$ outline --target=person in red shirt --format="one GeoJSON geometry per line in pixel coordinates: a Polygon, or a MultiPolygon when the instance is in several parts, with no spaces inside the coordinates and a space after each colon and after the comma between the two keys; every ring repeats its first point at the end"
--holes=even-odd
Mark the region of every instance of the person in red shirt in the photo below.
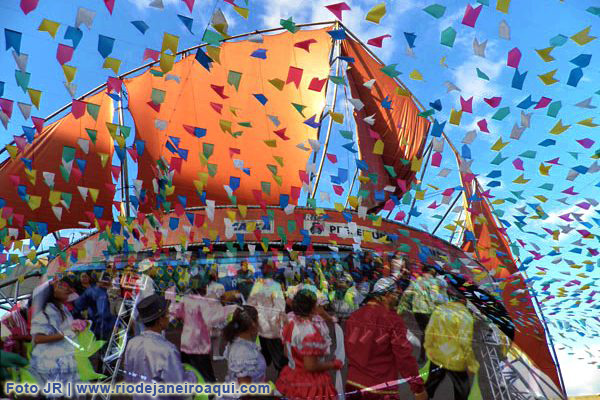
{"type": "Polygon", "coordinates": [[[399,392],[399,374],[408,382],[416,400],[427,400],[427,395],[424,389],[424,384],[419,375],[417,362],[412,353],[412,347],[406,337],[406,330],[403,320],[395,311],[399,298],[396,280],[390,277],[385,277],[378,280],[366,299],[366,304],[352,314],[346,322],[345,343],[345,352],[347,356],[348,368],[346,391],[346,399],[357,400],[393,400],[400,399],[399,392]]]}

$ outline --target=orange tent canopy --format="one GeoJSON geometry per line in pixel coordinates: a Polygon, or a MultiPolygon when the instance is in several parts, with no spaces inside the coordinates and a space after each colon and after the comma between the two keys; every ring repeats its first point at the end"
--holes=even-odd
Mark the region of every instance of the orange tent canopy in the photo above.
{"type": "Polygon", "coordinates": [[[163,76],[150,71],[124,82],[130,96],[129,108],[136,124],[136,139],[145,141],[145,150],[139,159],[138,178],[143,181],[142,188],[146,190],[146,199],[139,208],[144,213],[162,205],[166,210],[177,204],[188,207],[203,205],[205,200],[212,200],[219,204],[232,204],[231,194],[238,204],[259,204],[280,205],[280,196],[289,196],[289,204],[296,203],[301,187],[308,184],[307,162],[310,152],[309,140],[317,140],[318,127],[310,122],[318,122],[325,103],[326,84],[330,68],[329,62],[332,40],[326,28],[265,36],[260,44],[252,41],[226,42],[221,45],[209,71],[192,56],[185,57],[163,76]]]}
{"type": "MultiPolygon", "coordinates": [[[[104,93],[100,93],[79,102],[70,114],[43,128],[42,132],[36,136],[32,144],[26,144],[24,149],[15,156],[4,161],[0,166],[0,186],[3,192],[0,196],[6,203],[0,210],[0,228],[9,227],[9,234],[6,238],[20,239],[37,232],[42,235],[61,229],[86,227],[80,223],[93,223],[93,218],[89,218],[95,206],[102,208],[101,218],[112,219],[111,207],[114,195],[111,174],[111,166],[114,147],[106,123],[112,123],[113,114],[112,99],[104,93]],[[95,136],[95,144],[91,138],[95,136]],[[44,228],[40,228],[38,224],[42,224],[44,228]]],[[[100,208],[95,209],[100,214],[100,208]]]]}

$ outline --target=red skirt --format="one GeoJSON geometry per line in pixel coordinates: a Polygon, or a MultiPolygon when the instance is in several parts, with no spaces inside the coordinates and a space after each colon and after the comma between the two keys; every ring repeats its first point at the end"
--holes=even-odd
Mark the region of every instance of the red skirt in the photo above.
{"type": "Polygon", "coordinates": [[[337,399],[337,393],[329,372],[309,372],[303,369],[298,368],[294,369],[289,368],[289,366],[285,366],[279,376],[275,385],[278,391],[282,393],[287,399],[294,400],[320,400],[337,399]]]}

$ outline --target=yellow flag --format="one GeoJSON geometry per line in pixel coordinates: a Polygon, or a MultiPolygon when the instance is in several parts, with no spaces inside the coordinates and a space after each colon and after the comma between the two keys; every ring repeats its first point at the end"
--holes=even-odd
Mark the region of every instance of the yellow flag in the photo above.
{"type": "Polygon", "coordinates": [[[245,19],[248,19],[249,15],[249,9],[236,6],[234,6],[234,10],[245,19]]]}
{"type": "Polygon", "coordinates": [[[542,82],[546,85],[551,85],[557,82],[558,82],[558,80],[554,78],[554,75],[557,71],[557,69],[555,69],[545,74],[539,75],[538,76],[542,82]]]}
{"type": "Polygon", "coordinates": [[[597,127],[598,125],[593,122],[593,118],[589,118],[578,122],[578,123],[576,124],[581,125],[588,127],[597,127]]]}
{"type": "Polygon", "coordinates": [[[405,96],[410,97],[410,92],[406,89],[402,87],[398,86],[396,88],[396,93],[401,96],[405,96]]]}
{"type": "Polygon", "coordinates": [[[596,37],[594,36],[590,36],[589,34],[591,27],[592,26],[588,26],[588,27],[579,32],[571,37],[571,39],[581,46],[586,44],[596,39],[596,37]]]}
{"type": "Polygon", "coordinates": [[[42,236],[36,233],[34,233],[31,238],[36,246],[39,246],[43,238],[42,236]]]}
{"type": "Polygon", "coordinates": [[[174,63],[175,59],[175,55],[168,54],[164,53],[161,53],[160,62],[160,67],[163,73],[167,73],[172,70],[174,63]]]}
{"type": "Polygon", "coordinates": [[[380,20],[383,18],[386,13],[386,7],[385,3],[380,3],[372,8],[368,13],[365,19],[368,21],[378,24],[379,24],[380,20]]]}
{"type": "Polygon", "coordinates": [[[380,139],[378,139],[375,143],[373,149],[373,154],[380,155],[384,154],[383,153],[384,147],[384,142],[380,139]]]}
{"type": "Polygon", "coordinates": [[[422,75],[419,71],[415,69],[409,74],[409,78],[414,80],[421,81],[423,80],[423,76],[422,75]]]}
{"type": "Polygon", "coordinates": [[[504,14],[508,13],[509,8],[511,0],[497,0],[497,2],[496,9],[501,12],[506,13],[504,14]]]}
{"type": "Polygon", "coordinates": [[[106,165],[106,163],[108,159],[108,154],[104,153],[98,153],[98,154],[100,158],[103,169],[106,165]]]}
{"type": "Polygon", "coordinates": [[[330,115],[331,117],[336,123],[343,124],[344,120],[344,115],[340,113],[336,113],[332,111],[330,111],[330,115]]]}
{"type": "Polygon", "coordinates": [[[421,168],[421,166],[423,161],[422,157],[420,160],[418,157],[416,157],[411,160],[411,171],[416,172],[418,172],[421,168]]]}
{"type": "Polygon", "coordinates": [[[491,148],[491,150],[498,151],[502,150],[506,145],[510,143],[509,141],[505,142],[504,143],[500,137],[491,148]]]}
{"type": "Polygon", "coordinates": [[[36,183],[36,170],[34,169],[30,170],[26,168],[25,171],[26,174],[29,181],[32,185],[35,185],[36,183]]]}
{"type": "Polygon", "coordinates": [[[340,212],[344,211],[344,205],[340,203],[334,203],[334,207],[336,210],[336,211],[340,212]]]}
{"type": "Polygon", "coordinates": [[[458,111],[454,109],[452,109],[451,112],[449,123],[453,125],[460,125],[461,120],[463,111],[462,110],[458,111]]]}
{"type": "Polygon", "coordinates": [[[556,135],[562,134],[564,132],[572,125],[564,125],[562,124],[562,120],[559,120],[551,130],[550,133],[556,135]]]}
{"type": "Polygon", "coordinates": [[[523,174],[522,174],[514,180],[513,179],[513,183],[520,184],[525,184],[531,180],[529,179],[525,179],[523,174]]]}
{"type": "Polygon", "coordinates": [[[105,69],[111,69],[117,76],[121,65],[121,60],[116,59],[111,57],[107,57],[104,62],[103,67],[105,69]]]}
{"type": "Polygon", "coordinates": [[[348,204],[353,208],[358,208],[358,200],[357,196],[348,196],[348,204]]]}
{"type": "Polygon", "coordinates": [[[39,208],[41,204],[41,197],[39,196],[30,195],[29,199],[28,204],[31,209],[31,210],[35,210],[39,208]]]}
{"type": "Polygon", "coordinates": [[[238,205],[238,208],[241,216],[245,218],[247,214],[247,206],[245,205],[238,205]]]}
{"type": "Polygon", "coordinates": [[[166,50],[170,50],[172,55],[174,56],[177,52],[179,37],[168,33],[164,33],[163,38],[161,53],[165,53],[166,50]]]}
{"type": "Polygon", "coordinates": [[[29,88],[27,90],[32,103],[39,110],[40,100],[42,92],[38,90],[29,88]]]}
{"type": "Polygon", "coordinates": [[[63,64],[62,67],[65,78],[70,84],[74,79],[77,71],[76,67],[65,64],[63,64]]]}
{"type": "Polygon", "coordinates": [[[12,159],[15,159],[18,153],[18,149],[17,146],[11,145],[6,145],[5,148],[9,153],[12,159]]]}
{"type": "Polygon", "coordinates": [[[555,47],[549,47],[542,49],[538,50],[538,49],[535,50],[536,52],[544,62],[549,62],[555,60],[555,58],[550,54],[554,48],[555,47]]]}
{"type": "Polygon", "coordinates": [[[552,165],[545,166],[542,162],[539,167],[539,171],[542,176],[549,176],[549,171],[552,166],[552,165]]]}
{"type": "Polygon", "coordinates": [[[277,146],[277,144],[276,140],[272,139],[274,140],[265,140],[264,142],[268,147],[272,147],[273,148],[277,146]]]}
{"type": "Polygon", "coordinates": [[[95,203],[97,200],[99,192],[99,190],[94,188],[88,188],[88,191],[91,197],[93,202],[95,203]]]}
{"type": "Polygon", "coordinates": [[[55,206],[60,202],[61,196],[61,192],[57,191],[50,191],[49,194],[48,199],[49,203],[53,206],[55,206]]]}
{"type": "Polygon", "coordinates": [[[206,48],[206,52],[209,57],[216,62],[220,64],[220,47],[208,46],[206,48]]]}
{"type": "Polygon", "coordinates": [[[46,19],[43,19],[38,29],[39,31],[43,31],[47,32],[52,36],[50,37],[55,38],[56,33],[60,25],[60,23],[46,19]]]}
{"type": "Polygon", "coordinates": [[[236,213],[237,212],[230,210],[227,211],[228,218],[232,221],[236,221],[236,213]]]}

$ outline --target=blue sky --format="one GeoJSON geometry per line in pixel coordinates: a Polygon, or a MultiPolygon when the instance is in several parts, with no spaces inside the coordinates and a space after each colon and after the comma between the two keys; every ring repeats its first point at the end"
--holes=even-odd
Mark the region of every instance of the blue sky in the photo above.
{"type": "MultiPolygon", "coordinates": [[[[600,124],[600,104],[599,39],[581,46],[568,38],[589,26],[592,37],[600,34],[600,18],[586,9],[600,5],[594,0],[549,0],[513,1],[507,14],[496,10],[496,0],[484,5],[474,28],[461,24],[467,3],[474,7],[489,1],[439,0],[386,1],[387,13],[378,25],[365,21],[365,15],[378,1],[354,0],[346,2],[352,9],[344,12],[343,22],[365,42],[372,37],[389,34],[381,49],[371,47],[386,64],[397,64],[400,77],[427,108],[429,103],[439,99],[444,108],[434,116],[439,122],[449,120],[451,108],[460,110],[460,96],[473,98],[473,114],[463,113],[459,127],[446,124],[445,132],[461,152],[467,132],[475,130],[476,136],[467,146],[473,160],[471,167],[485,189],[489,188],[499,216],[509,224],[508,233],[511,240],[517,241],[522,261],[537,253],[542,257],[527,264],[527,272],[541,300],[557,346],[569,394],[600,393],[600,365],[590,355],[600,353],[598,310],[600,259],[587,249],[597,249],[600,236],[600,207],[593,201],[600,198],[600,177],[591,155],[600,147],[598,129],[576,124],[594,116],[593,122],[600,124]],[[507,55],[515,47],[522,53],[518,72],[529,71],[521,91],[510,86],[515,69],[507,66],[507,55]],[[592,59],[577,87],[567,85],[568,76],[575,65],[569,61],[582,54],[592,54],[592,59]],[[543,96],[563,104],[557,117],[547,116],[548,107],[523,109],[516,107],[530,95],[535,103],[543,96]],[[453,47],[440,44],[440,34],[449,27],[457,31],[453,47]],[[446,7],[443,17],[436,19],[422,10],[435,2],[446,7]],[[498,165],[491,163],[499,153],[491,149],[498,139],[508,143],[500,152],[505,161],[498,165]],[[546,62],[534,51],[550,47],[552,42],[557,46],[551,51],[554,61],[546,62]],[[539,164],[559,157],[558,165],[552,165],[548,176],[541,176],[539,164]],[[555,70],[556,84],[545,86],[537,76],[555,70]],[[484,58],[473,53],[473,39],[487,43],[484,58]],[[549,133],[559,120],[571,127],[559,136],[549,133]],[[499,37],[499,26],[504,21],[510,27],[510,40],[499,37]],[[527,126],[519,139],[510,139],[514,124],[527,126]],[[508,106],[510,113],[501,121],[491,119],[496,111],[508,106]],[[406,33],[415,33],[416,39],[412,51],[407,51],[406,33]],[[498,108],[490,107],[483,98],[502,97],[498,108]],[[481,132],[476,124],[486,118],[490,133],[481,132]],[[542,206],[544,219],[533,219],[536,206],[542,206]],[[562,231],[556,241],[543,228],[562,231]],[[595,142],[588,149],[578,142],[586,138],[595,142]],[[522,173],[529,181],[523,185],[514,182],[522,173]],[[548,139],[556,140],[556,144],[545,147],[538,144],[548,139]],[[410,79],[414,70],[422,74],[423,80],[410,79]],[[578,230],[590,231],[593,238],[583,238],[578,230]],[[573,185],[576,195],[561,193],[573,185]],[[490,79],[478,78],[477,68],[490,79]],[[460,89],[448,92],[449,83],[460,89]],[[573,177],[573,168],[583,173],[573,177]],[[561,39],[561,34],[568,39],[559,46],[561,39]],[[526,223],[519,230],[518,221],[526,223]],[[589,97],[592,106],[584,105],[589,97]]],[[[309,2],[294,0],[237,1],[238,5],[249,8],[250,16],[246,21],[224,0],[197,0],[191,14],[182,0],[162,0],[164,8],[149,7],[150,0],[116,0],[113,15],[109,15],[103,1],[40,0],[38,8],[26,16],[21,12],[18,0],[5,0],[0,5],[0,26],[23,33],[21,48],[28,56],[27,71],[31,74],[29,87],[43,91],[40,110],[33,110],[32,115],[44,117],[70,101],[62,70],[55,57],[58,43],[72,44],[64,38],[67,27],[74,26],[78,8],[83,7],[96,12],[91,29],[81,25],[83,36],[69,65],[77,66],[77,97],[107,79],[113,72],[102,68],[103,59],[97,50],[98,34],[116,38],[111,57],[122,60],[121,73],[141,64],[144,48],[160,49],[164,31],[179,36],[179,50],[201,43],[202,35],[214,10],[219,7],[225,14],[232,34],[279,26],[279,19],[292,16],[297,23],[331,20],[335,17],[323,6],[339,1],[314,0],[309,2]],[[44,18],[61,23],[56,38],[36,29],[44,18]],[[144,20],[150,28],[142,35],[129,21],[144,20]],[[180,21],[177,14],[193,18],[192,35],[180,21]]],[[[435,186],[427,188],[425,200],[417,202],[418,217],[412,219],[411,224],[431,231],[448,207],[428,208],[433,202],[441,204],[440,190],[460,185],[453,154],[444,143],[441,167],[429,166],[423,182],[435,186]]],[[[338,130],[353,128],[350,117],[341,125],[334,124],[331,151],[338,155],[338,165],[326,163],[319,191],[330,195],[330,202],[319,201],[324,207],[345,201],[345,194],[339,198],[330,190],[329,175],[335,175],[338,167],[345,164],[352,178],[355,168],[354,155],[341,148],[343,141],[338,130]]],[[[16,63],[10,50],[0,53],[0,81],[6,82],[3,97],[25,103],[31,102],[15,81],[16,63]]],[[[6,145],[25,123],[16,105],[7,130],[0,125],[0,146],[6,145]]],[[[449,217],[436,234],[448,240],[452,232],[442,227],[452,222],[449,217]]],[[[338,101],[337,112],[346,112],[344,101],[338,101]]],[[[455,220],[459,213],[451,212],[450,217],[455,220]]]]}

